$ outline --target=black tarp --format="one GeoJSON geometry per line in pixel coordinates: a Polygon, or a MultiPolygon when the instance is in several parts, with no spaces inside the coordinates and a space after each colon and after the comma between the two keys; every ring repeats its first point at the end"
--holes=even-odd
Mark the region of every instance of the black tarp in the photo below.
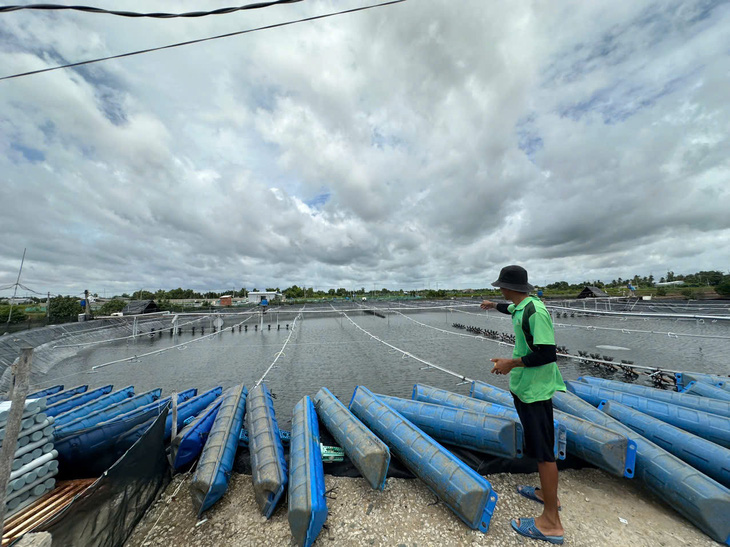
{"type": "Polygon", "coordinates": [[[34,532],[46,531],[51,533],[54,546],[95,547],[111,547],[122,546],[150,506],[170,481],[171,475],[163,441],[167,411],[166,407],[146,433],[107,470],[98,480],[82,493],[63,511],[50,520],[37,527],[34,532]]]}

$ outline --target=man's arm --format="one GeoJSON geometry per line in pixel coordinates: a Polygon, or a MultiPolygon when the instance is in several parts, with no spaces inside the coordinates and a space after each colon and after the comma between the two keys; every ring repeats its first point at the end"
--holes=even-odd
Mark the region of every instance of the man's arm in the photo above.
{"type": "Polygon", "coordinates": [[[488,300],[484,300],[479,307],[486,310],[491,309],[495,309],[500,312],[506,314],[510,314],[508,309],[509,305],[508,303],[495,303],[488,300]]]}
{"type": "Polygon", "coordinates": [[[498,374],[507,374],[513,369],[519,367],[536,367],[551,363],[556,361],[556,345],[537,345],[535,351],[521,358],[514,359],[506,358],[495,358],[490,360],[495,364],[491,372],[498,374]]]}

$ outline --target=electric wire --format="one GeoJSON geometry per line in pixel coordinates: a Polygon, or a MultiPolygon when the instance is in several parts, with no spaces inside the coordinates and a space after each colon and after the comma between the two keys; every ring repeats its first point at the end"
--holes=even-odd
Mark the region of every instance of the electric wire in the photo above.
{"type": "Polygon", "coordinates": [[[289,21],[224,34],[181,42],[110,56],[62,65],[0,77],[0,81],[23,77],[58,70],[101,62],[114,59],[119,59],[143,54],[225,38],[302,23],[382,7],[404,2],[407,0],[392,0],[387,2],[345,10],[289,21]]]}
{"type": "Polygon", "coordinates": [[[64,10],[77,11],[95,14],[104,14],[132,18],[161,18],[165,19],[176,18],[196,18],[214,15],[218,15],[234,13],[239,11],[250,10],[268,7],[280,4],[289,4],[304,1],[302,0],[271,0],[271,1],[239,6],[221,8],[209,11],[201,11],[181,13],[161,13],[157,12],[149,13],[145,13],[115,10],[110,10],[96,7],[72,5],[40,4],[18,5],[0,6],[0,13],[5,13],[24,10],[49,11],[59,11],[64,10]]]}

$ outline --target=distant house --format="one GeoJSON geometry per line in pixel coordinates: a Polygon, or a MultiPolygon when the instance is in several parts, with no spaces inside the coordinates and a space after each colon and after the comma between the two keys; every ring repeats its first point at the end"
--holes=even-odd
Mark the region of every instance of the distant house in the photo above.
{"type": "Polygon", "coordinates": [[[248,303],[258,304],[264,299],[270,303],[274,300],[284,300],[282,293],[274,291],[250,291],[248,294],[248,303]]]}
{"type": "Polygon", "coordinates": [[[225,295],[220,297],[220,306],[232,306],[232,295],[225,295]]]}
{"type": "Polygon", "coordinates": [[[594,286],[585,286],[581,293],[576,297],[580,299],[583,298],[589,298],[606,297],[610,296],[606,292],[594,286]]]}
{"type": "Polygon", "coordinates": [[[135,315],[158,312],[159,308],[153,300],[133,300],[128,302],[122,311],[122,315],[135,315]]]}

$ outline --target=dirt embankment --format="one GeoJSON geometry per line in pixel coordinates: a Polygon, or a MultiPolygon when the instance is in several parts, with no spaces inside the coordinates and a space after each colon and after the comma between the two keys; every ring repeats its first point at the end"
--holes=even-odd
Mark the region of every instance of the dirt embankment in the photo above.
{"type": "MultiPolygon", "coordinates": [[[[541,506],[518,495],[514,488],[519,484],[538,484],[537,475],[498,474],[487,477],[500,497],[488,533],[473,531],[466,526],[418,480],[389,479],[384,492],[372,491],[363,479],[326,476],[329,516],[315,546],[388,546],[399,547],[480,545],[499,546],[547,545],[547,543],[521,538],[510,529],[511,518],[537,516],[541,506]]],[[[621,546],[642,547],[714,546],[718,545],[671,509],[654,498],[632,481],[614,478],[597,469],[567,470],[561,473],[560,497],[563,508],[561,515],[566,532],[566,545],[585,547],[621,546]]],[[[250,476],[234,474],[227,495],[198,521],[193,511],[188,491],[189,475],[176,477],[138,526],[128,542],[128,547],[171,546],[293,546],[284,503],[267,522],[256,507],[250,476]]]]}

